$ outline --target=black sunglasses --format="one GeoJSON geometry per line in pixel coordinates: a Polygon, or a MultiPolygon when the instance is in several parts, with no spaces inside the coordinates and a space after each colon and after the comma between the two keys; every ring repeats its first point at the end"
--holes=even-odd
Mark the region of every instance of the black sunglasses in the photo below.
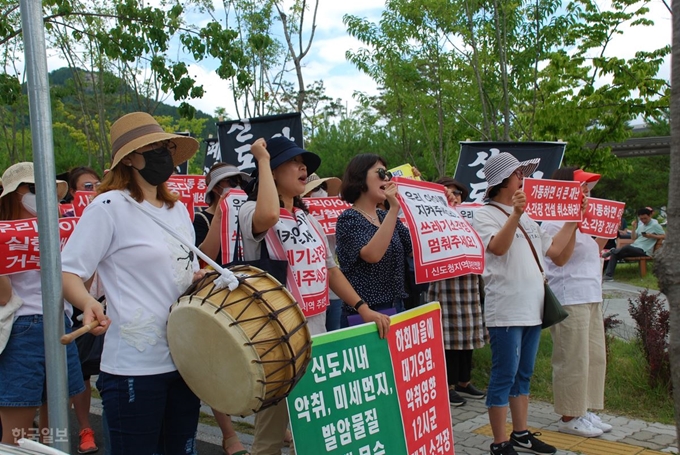
{"type": "Polygon", "coordinates": [[[459,196],[463,195],[462,194],[462,191],[460,190],[453,190],[453,194],[459,196]]]}
{"type": "Polygon", "coordinates": [[[226,182],[231,188],[239,188],[241,185],[242,181],[240,177],[226,177],[228,178],[222,180],[222,182],[226,182]]]}
{"type": "Polygon", "coordinates": [[[36,189],[35,184],[29,183],[28,186],[29,192],[33,194],[36,194],[36,189]]]}
{"type": "Polygon", "coordinates": [[[392,173],[383,168],[378,168],[376,171],[380,179],[381,180],[385,180],[387,179],[388,181],[392,179],[392,173]]]}
{"type": "Polygon", "coordinates": [[[172,142],[167,142],[159,147],[149,150],[143,152],[133,151],[133,153],[141,155],[147,154],[158,155],[164,155],[166,152],[173,156],[176,150],[176,145],[172,142]]]}

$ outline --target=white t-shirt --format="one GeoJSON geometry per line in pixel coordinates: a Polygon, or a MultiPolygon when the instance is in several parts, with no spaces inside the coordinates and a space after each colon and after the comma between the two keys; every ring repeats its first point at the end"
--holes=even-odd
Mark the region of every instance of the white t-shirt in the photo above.
{"type": "MultiPolygon", "coordinates": [[[[501,229],[509,218],[498,209],[487,205],[474,212],[473,226],[481,238],[485,248],[485,267],[483,275],[485,283],[485,319],[487,327],[533,326],[541,325],[544,295],[543,279],[530,247],[522,232],[518,227],[509,250],[503,256],[496,256],[488,251],[488,246],[491,240],[501,229]]],[[[535,222],[524,213],[519,221],[530,237],[544,268],[543,257],[552,243],[552,238],[535,222]]],[[[513,207],[494,203],[511,215],[513,207]]]]}
{"type": "MultiPolygon", "coordinates": [[[[14,314],[14,319],[21,316],[34,315],[43,315],[41,283],[41,275],[39,270],[30,270],[23,272],[15,273],[8,276],[10,280],[12,288],[12,292],[22,299],[23,303],[14,314]]],[[[72,307],[68,302],[64,301],[64,309],[66,317],[70,319],[73,313],[72,307]]]]}
{"type": "MultiPolygon", "coordinates": [[[[546,274],[548,278],[550,287],[562,305],[569,305],[602,302],[602,268],[598,244],[591,236],[584,234],[577,230],[574,251],[569,261],[562,267],[555,265],[550,258],[546,258],[546,274]]],[[[549,234],[553,236],[564,226],[564,222],[544,222],[541,227],[549,234]]]]}
{"type": "MultiPolygon", "coordinates": [[[[121,375],[148,375],[165,373],[177,370],[169,353],[166,331],[166,325],[170,307],[192,282],[198,263],[192,252],[124,198],[120,191],[110,191],[96,197],[84,212],[62,253],[62,270],[75,274],[87,281],[96,270],[107,299],[107,314],[112,322],[106,334],[100,369],[104,372],[121,375]]],[[[171,210],[166,206],[159,208],[145,201],[143,205],[193,245],[194,241],[194,230],[186,208],[178,201],[171,210]]]]}

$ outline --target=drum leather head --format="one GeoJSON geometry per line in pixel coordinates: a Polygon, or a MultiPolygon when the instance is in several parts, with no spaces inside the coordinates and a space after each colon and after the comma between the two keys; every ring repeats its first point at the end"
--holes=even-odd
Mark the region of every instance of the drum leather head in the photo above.
{"type": "Polygon", "coordinates": [[[207,301],[200,303],[194,298],[185,295],[173,307],[169,317],[167,329],[169,345],[174,363],[187,384],[200,399],[213,408],[229,415],[249,415],[259,408],[265,396],[265,372],[255,348],[249,345],[249,338],[229,314],[207,301]]]}

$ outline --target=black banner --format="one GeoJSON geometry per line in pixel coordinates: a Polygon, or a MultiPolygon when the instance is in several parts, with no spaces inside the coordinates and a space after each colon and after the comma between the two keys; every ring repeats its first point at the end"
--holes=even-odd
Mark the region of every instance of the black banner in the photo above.
{"type": "Polygon", "coordinates": [[[219,156],[206,154],[205,169],[209,169],[215,161],[222,161],[237,166],[241,171],[249,173],[255,169],[255,164],[249,148],[253,142],[261,137],[267,139],[283,135],[303,148],[301,113],[296,113],[266,116],[249,119],[217,122],[219,143],[219,156]],[[209,162],[210,158],[214,161],[209,162]]]}
{"type": "MultiPolygon", "coordinates": [[[[188,173],[188,161],[185,161],[175,167],[175,173],[178,174],[183,175],[187,175],[188,173]]],[[[190,133],[188,132],[174,132],[173,134],[190,137],[192,137],[190,133]]]]}
{"type": "Polygon", "coordinates": [[[560,167],[567,143],[561,142],[467,142],[460,142],[461,150],[455,173],[455,179],[469,186],[471,190],[467,202],[481,202],[487,187],[483,169],[487,159],[502,152],[508,152],[517,158],[520,162],[535,158],[540,158],[539,167],[531,177],[538,178],[549,178],[555,170],[560,167]]]}
{"type": "Polygon", "coordinates": [[[203,167],[203,174],[207,175],[209,171],[213,164],[217,163],[222,161],[219,143],[217,138],[210,137],[202,142],[205,144],[206,150],[203,167]]]}

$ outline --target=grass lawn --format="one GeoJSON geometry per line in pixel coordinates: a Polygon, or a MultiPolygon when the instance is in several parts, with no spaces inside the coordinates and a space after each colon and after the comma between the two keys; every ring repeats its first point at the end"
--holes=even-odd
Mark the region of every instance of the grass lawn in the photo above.
{"type": "Polygon", "coordinates": [[[653,290],[659,290],[658,280],[654,274],[654,262],[652,261],[647,263],[647,273],[644,278],[640,277],[639,270],[639,263],[621,263],[617,265],[614,277],[615,281],[629,284],[653,290]]]}
{"type": "MultiPolygon", "coordinates": [[[[650,388],[647,383],[646,366],[641,349],[636,343],[614,339],[611,346],[611,351],[608,362],[605,390],[605,408],[604,412],[648,421],[674,425],[673,403],[671,395],[668,391],[661,388],[650,388]]],[[[543,330],[531,386],[531,398],[552,403],[552,369],[551,365],[552,341],[549,331],[543,330]]],[[[472,382],[480,388],[488,384],[491,365],[491,355],[490,348],[487,344],[483,349],[475,350],[472,382]]]]}

